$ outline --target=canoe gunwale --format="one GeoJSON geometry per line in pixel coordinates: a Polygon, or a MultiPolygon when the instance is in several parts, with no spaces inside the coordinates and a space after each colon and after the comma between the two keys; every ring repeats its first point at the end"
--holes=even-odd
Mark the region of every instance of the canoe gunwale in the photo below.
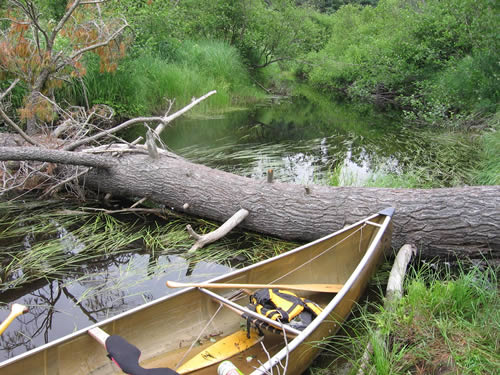
{"type": "Polygon", "coordinates": [[[386,215],[382,225],[375,236],[365,254],[355,269],[342,288],[317,317],[295,338],[269,360],[254,371],[249,375],[259,375],[271,373],[273,367],[280,363],[294,350],[306,340],[312,332],[317,329],[320,324],[330,315],[345,296],[361,274],[363,270],[374,255],[376,250],[387,230],[392,218],[392,212],[389,216],[383,211],[371,217],[363,220],[346,229],[348,229],[363,222],[367,222],[377,216],[382,215],[386,215]]]}
{"type": "MultiPolygon", "coordinates": [[[[314,245],[325,241],[362,225],[370,225],[366,222],[372,220],[381,215],[386,216],[383,222],[383,227],[379,229],[369,248],[343,287],[337,294],[328,304],[320,315],[294,339],[288,342],[288,349],[285,347],[268,361],[250,374],[253,375],[260,375],[273,367],[284,358],[289,353],[302,344],[305,340],[330,314],[350,289],[379,244],[381,239],[386,231],[389,224],[392,213],[386,209],[343,228],[335,232],[279,255],[211,279],[205,282],[220,282],[224,280],[233,278],[239,275],[261,266],[292,255],[314,245]]],[[[87,327],[83,328],[79,330],[4,361],[0,363],[0,369],[14,363],[69,341],[82,335],[87,335],[89,330],[102,327],[155,305],[163,303],[167,300],[191,291],[196,287],[189,287],[175,291],[157,299],[146,303],[87,327]]]]}

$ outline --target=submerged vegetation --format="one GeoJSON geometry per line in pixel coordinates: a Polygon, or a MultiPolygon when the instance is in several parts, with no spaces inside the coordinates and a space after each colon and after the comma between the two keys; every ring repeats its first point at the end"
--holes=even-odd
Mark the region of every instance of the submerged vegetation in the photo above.
{"type": "Polygon", "coordinates": [[[334,368],[343,368],[342,374],[356,374],[360,365],[359,359],[369,342],[373,348],[365,373],[385,375],[394,374],[494,374],[500,366],[500,358],[498,354],[500,349],[500,296],[498,288],[498,269],[491,267],[483,269],[478,267],[468,267],[461,265],[458,271],[437,271],[427,267],[421,270],[410,269],[410,273],[405,285],[406,294],[396,304],[395,308],[385,309],[377,303],[366,306],[360,306],[355,318],[351,319],[342,336],[333,338],[323,357],[323,361],[333,357],[336,365],[328,370],[318,369],[311,369],[311,374],[321,374],[335,372],[334,368]],[[381,335],[387,339],[381,342],[381,335]]]}
{"type": "MultiPolygon", "coordinates": [[[[16,202],[0,202],[0,293],[25,286],[38,280],[52,280],[62,278],[70,274],[79,278],[80,282],[84,278],[90,278],[99,266],[121,255],[135,253],[149,254],[153,258],[174,254],[184,256],[192,242],[185,228],[187,222],[184,218],[170,215],[166,212],[164,217],[153,221],[141,215],[135,217],[128,214],[114,215],[87,207],[80,208],[75,206],[69,210],[63,202],[57,201],[35,202],[23,203],[16,202]]],[[[198,251],[192,256],[186,255],[193,264],[202,261],[219,263],[229,267],[256,262],[278,254],[291,248],[293,244],[288,242],[272,240],[264,236],[245,233],[235,233],[198,251]]],[[[196,225],[198,232],[202,233],[213,230],[216,224],[200,219],[196,225]]],[[[150,270],[153,275],[163,270],[154,268],[150,270]]]]}

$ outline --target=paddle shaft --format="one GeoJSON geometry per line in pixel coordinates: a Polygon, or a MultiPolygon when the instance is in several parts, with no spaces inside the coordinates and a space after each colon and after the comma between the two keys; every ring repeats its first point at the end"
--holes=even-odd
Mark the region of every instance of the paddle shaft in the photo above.
{"type": "Polygon", "coordinates": [[[334,293],[338,293],[343,286],[342,284],[250,284],[228,283],[186,283],[170,281],[166,281],[166,285],[171,288],[194,287],[220,289],[234,289],[238,288],[241,289],[245,288],[250,289],[265,289],[272,288],[294,290],[317,292],[334,293]]]}
{"type": "Polygon", "coordinates": [[[28,309],[26,306],[19,304],[16,303],[11,306],[11,311],[7,318],[0,325],[0,334],[2,334],[9,325],[13,322],[15,318],[24,313],[28,311],[28,309]]]}

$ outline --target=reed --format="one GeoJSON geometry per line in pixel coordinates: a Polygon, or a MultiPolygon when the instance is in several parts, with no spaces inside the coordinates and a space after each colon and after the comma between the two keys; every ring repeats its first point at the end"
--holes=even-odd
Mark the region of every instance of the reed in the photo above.
{"type": "MultiPolygon", "coordinates": [[[[110,288],[115,289],[128,289],[127,284],[132,287],[166,271],[172,271],[179,265],[156,261],[161,257],[172,255],[186,257],[186,253],[193,243],[185,228],[189,221],[200,234],[214,230],[218,224],[209,221],[188,219],[181,216],[171,216],[164,220],[131,218],[127,216],[114,216],[106,213],[84,210],[61,201],[33,202],[26,203],[0,202],[0,291],[20,287],[40,279],[64,279],[70,274],[73,282],[85,282],[108,272],[105,265],[122,257],[128,259],[125,267],[120,266],[119,273],[110,288]],[[135,254],[148,254],[152,261],[145,276],[143,265],[134,266],[135,254]]],[[[295,244],[273,239],[269,237],[235,231],[223,239],[200,250],[186,260],[194,264],[201,261],[218,263],[230,267],[267,258],[292,248],[295,244]]],[[[83,299],[100,293],[101,287],[91,286],[83,299]]]]}
{"type": "Polygon", "coordinates": [[[500,146],[500,115],[498,112],[495,117],[491,121],[489,129],[484,132],[481,138],[481,156],[479,165],[475,173],[474,180],[477,184],[484,185],[500,185],[500,152],[499,154],[500,146]]]}

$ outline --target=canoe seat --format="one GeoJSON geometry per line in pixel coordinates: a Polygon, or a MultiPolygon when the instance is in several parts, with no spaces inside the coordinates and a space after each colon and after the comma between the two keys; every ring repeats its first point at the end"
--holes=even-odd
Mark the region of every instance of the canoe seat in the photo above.
{"type": "Polygon", "coordinates": [[[125,374],[140,375],[178,375],[178,373],[171,369],[165,368],[145,369],[139,365],[139,359],[141,352],[138,348],[128,342],[120,336],[116,335],[111,335],[106,339],[105,344],[108,355],[120,368],[125,374]]]}

